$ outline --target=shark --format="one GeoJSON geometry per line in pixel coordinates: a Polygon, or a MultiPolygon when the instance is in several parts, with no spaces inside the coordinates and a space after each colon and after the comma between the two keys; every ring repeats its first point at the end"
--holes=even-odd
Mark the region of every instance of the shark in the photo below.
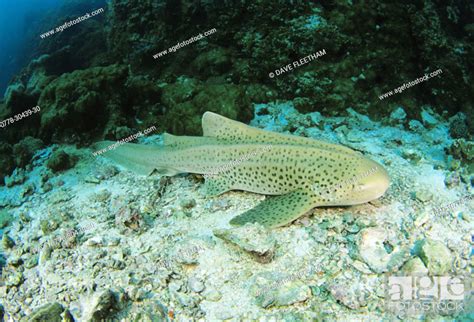
{"type": "MultiPolygon", "coordinates": [[[[155,174],[170,176],[184,173],[199,174],[205,176],[204,191],[207,196],[217,196],[232,190],[240,190],[268,196],[255,207],[246,211],[230,220],[231,225],[240,226],[250,223],[258,223],[269,228],[274,228],[287,225],[317,207],[348,206],[366,203],[381,197],[390,186],[390,179],[387,171],[381,164],[346,146],[315,139],[274,132],[256,128],[211,112],[205,112],[202,117],[203,136],[179,136],[163,133],[163,145],[149,145],[126,143],[100,155],[111,160],[121,166],[138,174],[147,176],[155,174]]],[[[104,148],[114,143],[110,141],[96,142],[97,148],[104,148]]]]}

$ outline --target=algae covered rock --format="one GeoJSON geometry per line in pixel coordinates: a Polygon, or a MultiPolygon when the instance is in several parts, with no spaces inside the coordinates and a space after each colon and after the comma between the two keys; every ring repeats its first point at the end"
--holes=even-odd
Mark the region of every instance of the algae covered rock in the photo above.
{"type": "Polygon", "coordinates": [[[191,67],[201,76],[217,76],[229,70],[232,64],[231,62],[229,50],[224,48],[218,47],[205,52],[201,54],[192,62],[191,67]]]}
{"type": "Polygon", "coordinates": [[[41,322],[45,321],[58,322],[63,322],[63,319],[61,315],[63,313],[64,309],[62,305],[56,302],[47,304],[37,309],[30,315],[22,320],[24,322],[41,322]]]}
{"type": "Polygon", "coordinates": [[[176,82],[172,84],[168,84],[164,87],[161,99],[163,104],[170,107],[175,105],[186,101],[192,99],[195,95],[202,87],[201,83],[196,79],[186,77],[182,76],[177,78],[176,82]]]}
{"type": "Polygon", "coordinates": [[[468,141],[463,139],[459,139],[454,141],[449,150],[452,155],[456,158],[461,160],[470,161],[474,161],[474,142],[472,141],[468,141]]]}
{"type": "Polygon", "coordinates": [[[40,133],[42,137],[63,136],[70,134],[82,133],[89,134],[106,125],[106,119],[113,114],[117,116],[120,112],[120,108],[124,96],[116,89],[124,84],[127,76],[127,70],[124,66],[116,65],[111,65],[106,67],[95,67],[63,74],[48,84],[41,94],[38,103],[41,107],[41,128],[40,133]]]}
{"type": "Polygon", "coordinates": [[[0,229],[6,228],[8,226],[14,221],[14,217],[13,216],[10,212],[5,209],[1,209],[3,210],[0,210],[0,229]]]}
{"type": "Polygon", "coordinates": [[[5,180],[5,185],[8,187],[12,187],[12,186],[21,184],[26,181],[27,177],[27,176],[24,169],[20,168],[15,168],[15,169],[11,175],[10,176],[6,176],[4,180],[5,180]]]}
{"type": "Polygon", "coordinates": [[[4,142],[0,142],[0,185],[4,185],[4,180],[3,178],[8,175],[13,171],[14,167],[14,159],[12,155],[12,146],[4,142]]]}
{"type": "Polygon", "coordinates": [[[44,147],[44,142],[40,139],[35,138],[28,136],[22,140],[18,143],[13,146],[13,150],[15,162],[16,166],[23,167],[28,164],[32,157],[36,152],[44,147]]]}
{"type": "Polygon", "coordinates": [[[47,163],[47,167],[53,171],[54,172],[63,171],[72,168],[75,164],[75,158],[74,158],[64,151],[62,150],[56,150],[50,157],[47,163]]]}
{"type": "Polygon", "coordinates": [[[441,242],[430,239],[425,239],[421,242],[420,249],[420,256],[428,270],[431,275],[442,275],[446,273],[450,270],[454,258],[451,253],[449,249],[441,242]]]}
{"type": "Polygon", "coordinates": [[[467,138],[469,134],[469,128],[467,122],[467,118],[465,114],[460,112],[455,115],[449,119],[449,132],[451,136],[452,137],[456,139],[463,138],[467,138]]]}

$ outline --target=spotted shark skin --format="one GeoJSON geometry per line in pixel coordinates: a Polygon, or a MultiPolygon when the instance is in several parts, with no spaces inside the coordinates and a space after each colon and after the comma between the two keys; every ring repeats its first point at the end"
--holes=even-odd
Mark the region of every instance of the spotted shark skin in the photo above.
{"type": "MultiPolygon", "coordinates": [[[[381,197],[387,189],[390,182],[388,174],[382,165],[347,147],[318,140],[272,132],[254,128],[211,112],[206,112],[202,117],[203,137],[175,136],[164,133],[164,146],[153,146],[128,143],[102,155],[141,175],[156,173],[168,176],[184,173],[202,174],[205,178],[205,190],[208,196],[216,196],[231,190],[240,190],[263,194],[269,196],[257,206],[235,217],[229,222],[233,225],[243,225],[247,223],[259,223],[270,228],[286,225],[316,207],[327,206],[343,206],[361,204],[381,197]],[[217,175],[215,169],[226,169],[217,175]],[[355,177],[359,180],[347,180],[355,177]],[[254,155],[250,158],[244,156],[254,155]]],[[[96,143],[97,149],[111,145],[110,140],[96,143]]]]}

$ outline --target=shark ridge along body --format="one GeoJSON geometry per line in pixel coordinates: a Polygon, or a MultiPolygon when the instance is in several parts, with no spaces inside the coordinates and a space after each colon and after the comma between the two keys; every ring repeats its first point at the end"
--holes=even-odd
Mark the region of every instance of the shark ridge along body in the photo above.
{"type": "MultiPolygon", "coordinates": [[[[268,195],[259,205],[232,219],[230,223],[234,225],[242,225],[248,222],[257,222],[267,227],[278,227],[289,223],[316,207],[325,206],[345,206],[365,203],[378,198],[384,194],[389,185],[389,177],[382,165],[347,147],[318,140],[273,132],[255,128],[207,111],[202,117],[203,137],[175,136],[165,133],[163,146],[156,146],[127,143],[113,150],[105,152],[104,156],[139,174],[148,175],[155,173],[168,176],[184,173],[204,174],[205,180],[205,190],[208,196],[216,196],[231,190],[241,190],[268,195]],[[226,169],[217,174],[215,169],[226,169]]],[[[112,142],[104,141],[96,144],[100,149],[109,146],[112,142]]]]}

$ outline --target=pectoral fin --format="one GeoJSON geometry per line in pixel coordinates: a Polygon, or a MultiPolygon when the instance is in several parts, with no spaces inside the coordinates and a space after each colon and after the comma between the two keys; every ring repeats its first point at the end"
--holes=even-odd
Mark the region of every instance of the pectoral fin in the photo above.
{"type": "Polygon", "coordinates": [[[269,197],[255,207],[240,215],[234,218],[229,222],[233,225],[240,226],[246,223],[259,223],[266,227],[271,228],[282,226],[291,222],[298,218],[316,206],[318,202],[310,191],[300,189],[284,195],[269,197]]]}

